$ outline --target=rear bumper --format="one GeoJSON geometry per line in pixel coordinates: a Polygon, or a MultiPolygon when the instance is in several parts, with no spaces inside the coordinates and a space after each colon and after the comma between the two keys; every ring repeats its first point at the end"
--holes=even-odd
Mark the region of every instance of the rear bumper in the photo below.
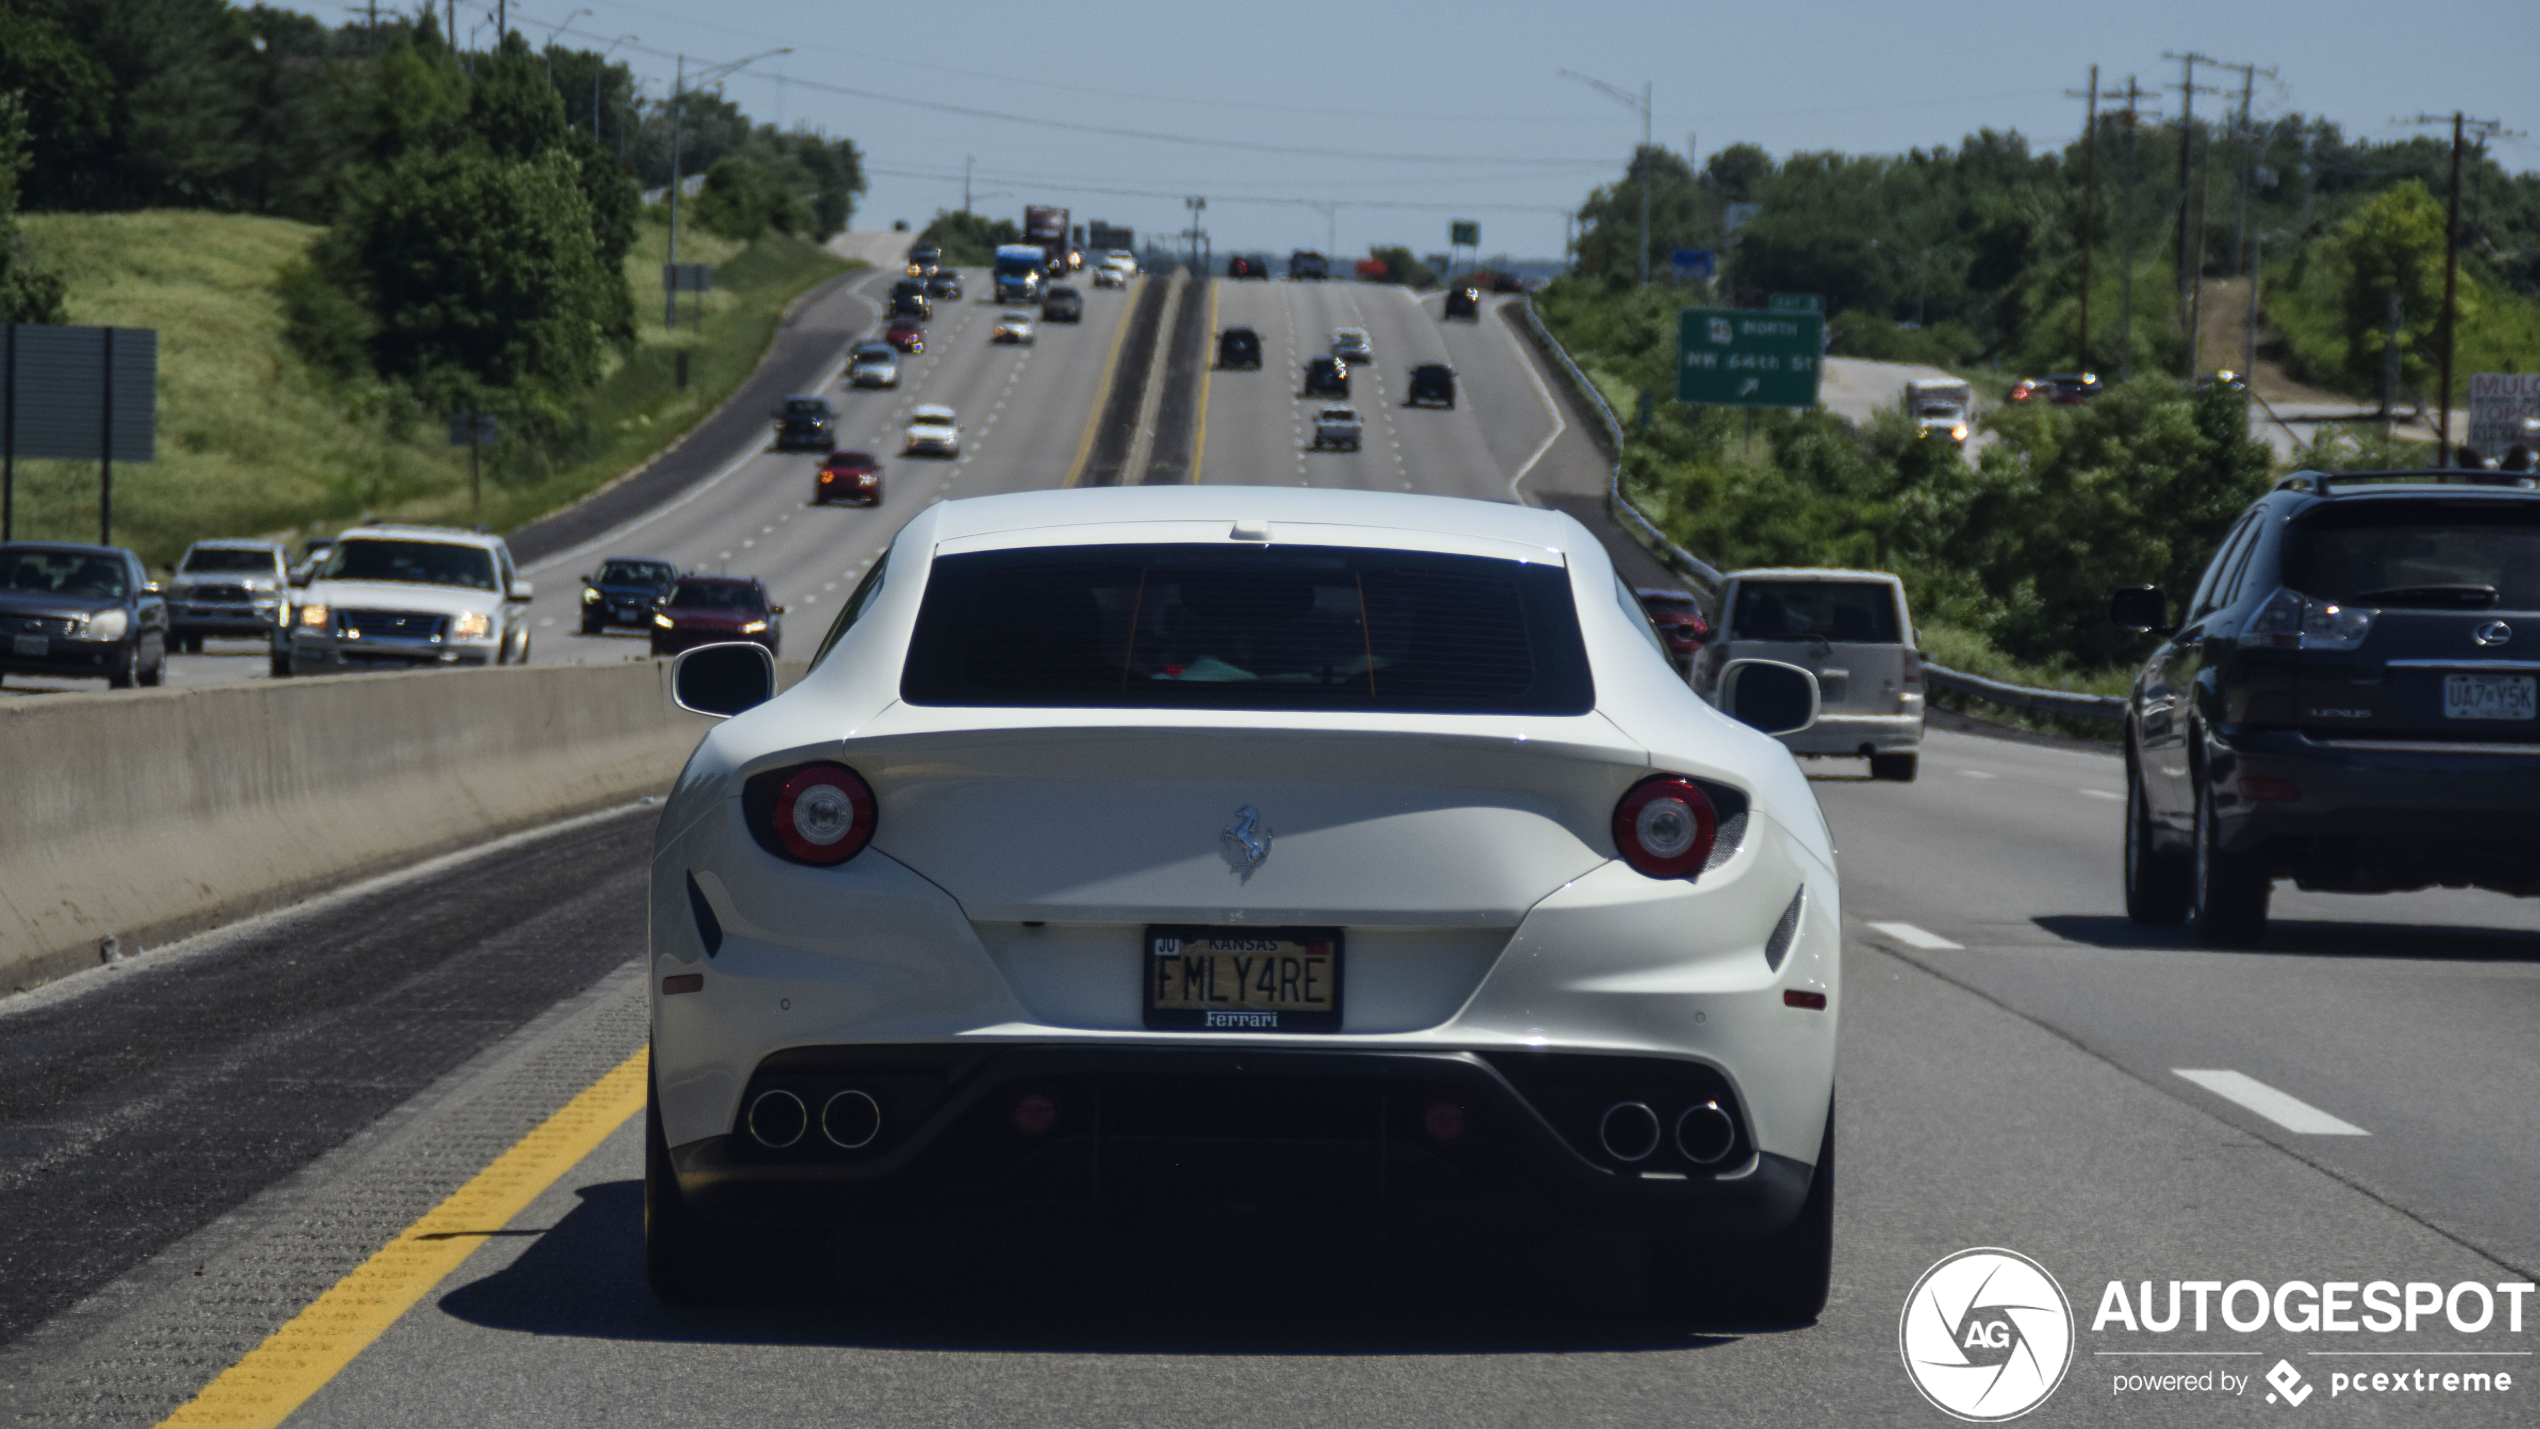
{"type": "MultiPolygon", "coordinates": [[[[702,1214],[721,1220],[821,1220],[859,1211],[906,1212],[970,1200],[1059,1202],[1132,1211],[1225,1199],[1330,1212],[1381,1212],[1446,1201],[1518,1200],[1541,1204],[1580,1226],[1627,1234],[1769,1233],[1790,1223],[1814,1174],[1808,1163],[1754,1150],[1727,1081],[1700,1064],[1657,1058],[1533,1052],[1437,1052],[1011,1044],[806,1047],[772,1054],[756,1068],[732,1130],[672,1149],[681,1189],[702,1214]],[[1624,1163],[1599,1144],[1603,1112],[1622,1100],[1648,1105],[1665,1125],[1657,1150],[1624,1163]],[[1728,1112],[1737,1130],[1705,1165],[1680,1150],[1673,1129],[1681,1113],[1708,1102],[1728,1112]],[[790,1093],[806,1112],[799,1140],[774,1148],[752,1132],[752,1108],[770,1094],[790,1093]]],[[[782,1140],[789,1105],[777,1097],[764,1124],[782,1140]]]]}
{"type": "Polygon", "coordinates": [[[1866,753],[1903,753],[1918,750],[1925,726],[1925,716],[1918,712],[1892,715],[1824,715],[1809,729],[1779,738],[1794,754],[1826,756],[1857,756],[1866,753]]]}
{"type": "Polygon", "coordinates": [[[2431,886],[2479,886],[2522,895],[2540,895],[2540,743],[2525,753],[2390,741],[2325,741],[2290,731],[2225,730],[2212,742],[2209,769],[2219,842],[2229,852],[2258,855],[2273,873],[2294,878],[2304,887],[2334,891],[2392,891],[2431,886]],[[2300,797],[2259,800],[2242,793],[2243,781],[2281,781],[2300,797]]]}

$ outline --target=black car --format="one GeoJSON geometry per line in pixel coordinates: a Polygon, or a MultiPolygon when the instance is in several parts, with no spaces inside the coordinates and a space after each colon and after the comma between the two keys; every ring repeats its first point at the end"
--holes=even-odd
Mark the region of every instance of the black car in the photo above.
{"type": "Polygon", "coordinates": [[[1042,316],[1045,321],[1074,323],[1081,322],[1083,314],[1083,299],[1079,290],[1067,285],[1054,285],[1046,291],[1041,306],[1042,316]]]}
{"type": "Polygon", "coordinates": [[[931,301],[929,297],[927,280],[919,278],[904,278],[895,283],[887,316],[907,316],[923,321],[931,321],[931,301]]]}
{"type": "Polygon", "coordinates": [[[1422,364],[1411,369],[1406,405],[1415,406],[1436,403],[1451,409],[1456,405],[1456,374],[1450,366],[1443,364],[1422,364]]]}
{"type": "Polygon", "coordinates": [[[2471,885],[2524,896],[2540,894],[2540,648],[2540,597],[2540,490],[2482,485],[2479,473],[2431,472],[2328,475],[2305,471],[2285,478],[2236,521],[2174,622],[2157,587],[2117,591],[2109,612],[2118,625],[2163,633],[2131,691],[2124,739],[2128,789],[2125,876],[2128,916],[2155,924],[2191,921],[2203,942],[2246,945],[2264,932],[2273,881],[2290,877],[2300,889],[2363,892],[2471,885]]]}
{"type": "Polygon", "coordinates": [[[957,301],[963,297],[963,285],[960,273],[952,269],[939,269],[930,273],[925,280],[925,291],[930,298],[940,298],[957,301]]]}
{"type": "Polygon", "coordinates": [[[1227,271],[1229,278],[1267,280],[1270,276],[1267,262],[1259,258],[1239,255],[1229,259],[1227,271]]]}
{"type": "Polygon", "coordinates": [[[136,555],[122,548],[61,543],[20,542],[0,546],[0,677],[12,673],[74,678],[102,678],[115,689],[161,684],[168,640],[168,606],[136,555]]]}
{"type": "Polygon", "coordinates": [[[1218,364],[1221,368],[1258,369],[1263,365],[1263,348],[1259,333],[1247,327],[1233,327],[1223,330],[1218,337],[1218,364]]]}
{"type": "Polygon", "coordinates": [[[579,633],[589,635],[600,634],[613,625],[650,629],[653,614],[662,597],[678,579],[677,569],[667,561],[644,558],[611,558],[604,561],[596,572],[585,574],[579,633]]]}
{"type": "Polygon", "coordinates": [[[1477,291],[1470,287],[1454,287],[1447,291],[1444,300],[1444,319],[1461,318],[1478,322],[1479,306],[1479,296],[1477,291]]]}
{"type": "Polygon", "coordinates": [[[1288,276],[1294,280],[1327,280],[1329,273],[1328,259],[1323,254],[1310,250],[1295,250],[1290,256],[1288,263],[1288,276]]]}
{"type": "Polygon", "coordinates": [[[820,397],[797,395],[786,399],[784,405],[772,414],[776,424],[775,449],[779,451],[811,451],[826,453],[835,447],[835,414],[829,404],[820,397]]]}
{"type": "Polygon", "coordinates": [[[1317,357],[1304,363],[1303,395],[1307,397],[1324,396],[1346,397],[1350,395],[1350,380],[1347,364],[1337,358],[1317,357]]]}
{"type": "Polygon", "coordinates": [[[936,245],[924,244],[911,247],[908,253],[906,272],[913,277],[928,277],[939,271],[941,252],[936,245]]]}

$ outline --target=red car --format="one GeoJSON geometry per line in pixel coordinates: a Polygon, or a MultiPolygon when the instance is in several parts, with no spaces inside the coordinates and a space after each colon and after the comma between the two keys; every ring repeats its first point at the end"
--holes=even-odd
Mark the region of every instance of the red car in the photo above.
{"type": "Polygon", "coordinates": [[[1639,588],[1634,592],[1679,667],[1687,666],[1701,646],[1711,638],[1714,630],[1695,598],[1687,591],[1661,588],[1639,588]]]}
{"type": "Polygon", "coordinates": [[[1267,264],[1263,260],[1245,256],[1235,256],[1228,261],[1228,277],[1236,279],[1254,279],[1267,280],[1270,276],[1267,264]]]}
{"type": "Polygon", "coordinates": [[[923,351],[925,344],[925,327],[916,318],[895,318],[885,329],[884,338],[892,347],[905,354],[915,354],[923,351]]]}
{"type": "Polygon", "coordinates": [[[2096,374],[2073,373],[2023,379],[2009,390],[2008,401],[2046,405],[2081,405],[2104,389],[2096,374]]]}
{"type": "Polygon", "coordinates": [[[812,500],[813,505],[825,505],[835,501],[870,507],[878,506],[882,499],[882,466],[871,453],[837,449],[824,458],[817,473],[812,500]]]}
{"type": "Polygon", "coordinates": [[[694,646],[728,642],[761,643],[772,655],[781,654],[781,606],[772,603],[764,586],[755,577],[689,576],[680,579],[653,615],[650,652],[657,657],[674,654],[694,646]]]}

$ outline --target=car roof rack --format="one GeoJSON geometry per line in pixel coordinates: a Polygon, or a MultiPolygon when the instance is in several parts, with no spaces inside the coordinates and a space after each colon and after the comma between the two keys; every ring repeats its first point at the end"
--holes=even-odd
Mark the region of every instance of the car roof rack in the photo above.
{"type": "Polygon", "coordinates": [[[2416,485],[2459,485],[2508,490],[2531,490],[2535,486],[2533,475],[2464,468],[2420,468],[2332,473],[2308,470],[2281,477],[2273,489],[2280,491],[2300,491],[2323,497],[2359,486],[2383,488],[2416,485]]]}

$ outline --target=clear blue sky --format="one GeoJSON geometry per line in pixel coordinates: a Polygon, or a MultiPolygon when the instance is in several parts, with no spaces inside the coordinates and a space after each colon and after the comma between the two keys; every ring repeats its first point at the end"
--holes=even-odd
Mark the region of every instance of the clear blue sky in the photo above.
{"type": "MultiPolygon", "coordinates": [[[[1439,251],[1451,216],[1481,220],[1486,251],[1554,257],[1563,243],[1562,212],[1616,173],[1641,132],[1637,113],[1558,72],[1571,68],[1631,90],[1654,83],[1654,141],[1703,155],[1742,139],[1770,149],[1886,153],[1949,144],[1979,127],[2014,128],[2046,147],[2079,133],[2088,66],[2098,63],[2103,85],[2177,83],[2171,49],[2274,68],[2256,83],[2257,114],[2321,114],[2362,135],[2396,135],[2391,118],[2456,108],[2540,133],[2540,10],[2529,0],[2424,0],[2401,6],[2347,1],[1910,4],[1841,0],[1788,3],[1338,4],[1317,0],[1192,5],[1137,1],[848,5],[800,0],[536,0],[511,7],[512,24],[538,42],[579,7],[565,40],[591,48],[632,33],[616,53],[663,94],[678,51],[713,62],[792,45],[727,82],[726,93],[759,118],[855,138],[873,177],[855,226],[873,228],[961,204],[964,156],[976,156],[973,205],[1001,216],[1040,201],[1159,234],[1187,224],[1181,194],[1206,194],[1215,249],[1323,246],[1351,254],[1380,241],[1439,251]],[[1106,129],[1255,146],[1199,144],[944,112],[898,99],[1106,129]],[[1338,201],[1336,213],[1261,199],[1338,201]]],[[[2540,139],[2503,139],[2496,155],[2514,170],[2540,169],[2540,139]]],[[[460,4],[462,35],[492,9],[460,4]]],[[[291,3],[335,20],[342,4],[291,3]]]]}

